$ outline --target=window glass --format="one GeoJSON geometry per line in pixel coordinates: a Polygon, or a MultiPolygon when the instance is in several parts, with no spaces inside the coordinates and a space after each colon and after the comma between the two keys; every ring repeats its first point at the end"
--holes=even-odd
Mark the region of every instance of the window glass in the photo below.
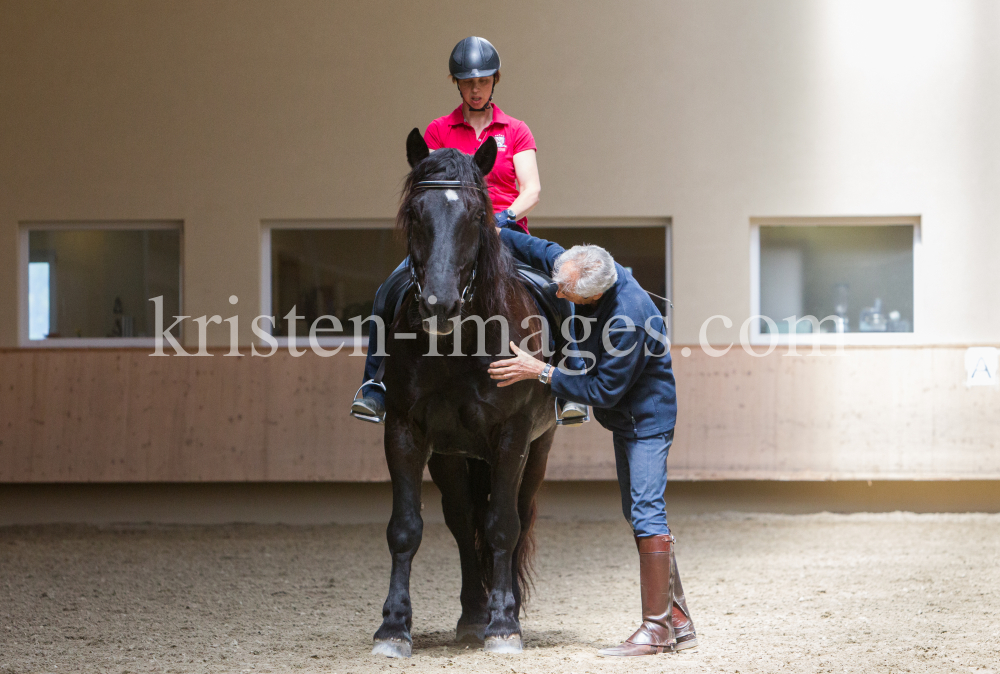
{"type": "MultiPolygon", "coordinates": [[[[353,336],[354,326],[347,321],[353,316],[369,316],[377,288],[406,256],[405,244],[393,229],[276,229],[271,229],[271,279],[272,309],[277,322],[272,334],[288,337],[289,322],[283,318],[295,306],[297,314],[306,318],[296,322],[296,336],[308,336],[310,327],[319,316],[334,315],[341,321],[344,336],[353,336]]],[[[319,326],[324,336],[336,335],[330,322],[324,321],[319,326]]]]}
{"type": "Polygon", "coordinates": [[[29,231],[28,299],[29,319],[29,339],[152,337],[155,329],[153,297],[164,296],[165,327],[173,323],[172,316],[180,314],[180,229],[133,230],[72,229],[35,230],[29,231]]]}
{"type": "MultiPolygon", "coordinates": [[[[549,227],[539,226],[531,228],[532,235],[557,243],[567,249],[577,244],[589,244],[601,246],[610,252],[616,262],[629,269],[642,288],[662,297],[667,297],[666,230],[666,226],[630,227],[549,227]]],[[[666,302],[656,297],[650,297],[661,312],[666,312],[666,302]]]]}
{"type": "Polygon", "coordinates": [[[29,339],[35,340],[44,339],[50,332],[50,262],[30,262],[29,267],[29,339]]]}
{"type": "MultiPolygon", "coordinates": [[[[778,332],[787,333],[791,328],[787,318],[793,316],[836,317],[819,325],[822,332],[913,332],[913,225],[886,225],[882,226],[760,226],[760,314],[775,320],[778,332]]],[[[812,332],[816,327],[806,320],[795,324],[795,332],[812,332]]],[[[768,333],[772,328],[762,319],[760,332],[768,333]]]]}

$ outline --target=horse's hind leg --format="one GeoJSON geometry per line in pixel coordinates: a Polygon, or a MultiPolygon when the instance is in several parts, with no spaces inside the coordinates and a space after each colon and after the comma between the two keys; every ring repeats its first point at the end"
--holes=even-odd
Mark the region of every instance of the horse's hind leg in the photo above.
{"type": "Polygon", "coordinates": [[[420,512],[420,501],[422,474],[427,454],[416,446],[406,426],[389,418],[385,433],[386,456],[392,482],[393,496],[392,514],[387,529],[387,539],[392,558],[389,592],[383,608],[383,622],[374,636],[373,653],[394,657],[410,657],[412,648],[411,636],[412,616],[409,587],[411,563],[421,541],[423,524],[420,512]]]}
{"type": "Polygon", "coordinates": [[[472,486],[468,459],[460,456],[433,454],[428,463],[431,477],[442,493],[442,505],[445,521],[453,535],[459,548],[462,576],[461,600],[462,612],[456,627],[456,641],[480,641],[484,639],[488,616],[486,607],[487,597],[476,549],[472,486]]]}

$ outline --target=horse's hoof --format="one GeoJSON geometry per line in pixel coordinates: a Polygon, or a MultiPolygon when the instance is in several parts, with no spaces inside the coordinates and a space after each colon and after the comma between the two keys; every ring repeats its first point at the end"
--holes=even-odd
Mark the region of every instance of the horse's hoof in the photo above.
{"type": "Polygon", "coordinates": [[[485,639],[484,648],[485,652],[500,654],[519,654],[523,651],[521,635],[516,634],[506,637],[489,637],[485,639]]]}
{"type": "Polygon", "coordinates": [[[482,643],[485,638],[486,624],[459,624],[456,629],[456,642],[475,642],[482,643]]]}
{"type": "Polygon", "coordinates": [[[375,640],[372,655],[382,655],[393,658],[407,658],[411,657],[412,649],[412,642],[400,639],[387,639],[383,640],[375,640]]]}

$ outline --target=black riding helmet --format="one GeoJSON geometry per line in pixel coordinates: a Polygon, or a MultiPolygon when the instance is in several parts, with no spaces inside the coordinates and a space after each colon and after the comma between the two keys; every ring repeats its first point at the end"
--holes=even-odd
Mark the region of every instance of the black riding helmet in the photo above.
{"type": "MultiPolygon", "coordinates": [[[[458,80],[490,76],[496,74],[501,66],[500,56],[491,43],[484,38],[473,36],[462,40],[454,47],[449,60],[449,69],[452,76],[458,80]]],[[[481,109],[472,109],[477,112],[485,110],[492,100],[492,91],[490,98],[481,109]]]]}

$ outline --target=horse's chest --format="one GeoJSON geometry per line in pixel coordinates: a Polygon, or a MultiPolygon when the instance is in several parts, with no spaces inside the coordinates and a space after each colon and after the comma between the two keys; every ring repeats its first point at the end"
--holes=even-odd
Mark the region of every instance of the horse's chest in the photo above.
{"type": "Polygon", "coordinates": [[[485,365],[481,367],[456,367],[448,363],[433,363],[420,366],[415,378],[419,383],[410,412],[411,419],[419,431],[424,434],[436,452],[477,456],[481,454],[489,430],[498,420],[499,412],[489,399],[492,382],[486,373],[485,365]]]}

